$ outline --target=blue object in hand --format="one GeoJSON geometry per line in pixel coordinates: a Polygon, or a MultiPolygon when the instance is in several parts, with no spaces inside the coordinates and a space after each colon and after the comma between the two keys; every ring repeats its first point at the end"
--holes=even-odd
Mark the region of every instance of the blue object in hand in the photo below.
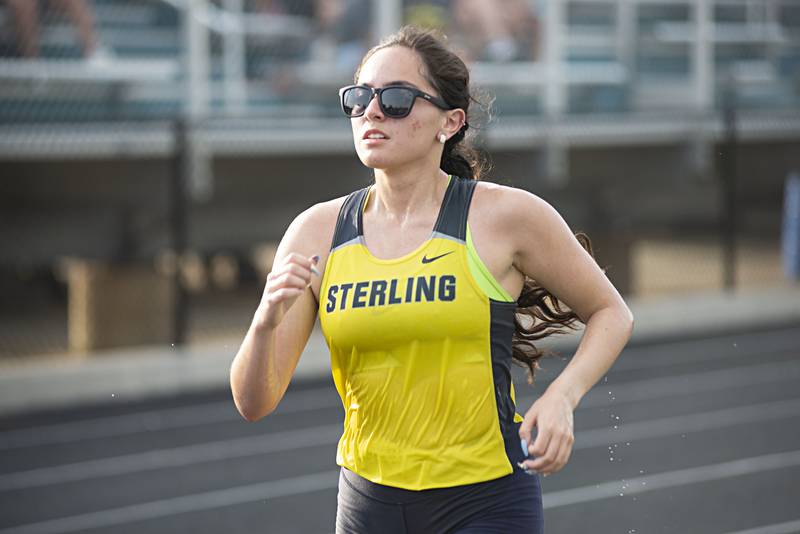
{"type": "Polygon", "coordinates": [[[529,456],[528,447],[527,441],[523,438],[521,440],[521,446],[525,457],[528,457],[529,456]]]}

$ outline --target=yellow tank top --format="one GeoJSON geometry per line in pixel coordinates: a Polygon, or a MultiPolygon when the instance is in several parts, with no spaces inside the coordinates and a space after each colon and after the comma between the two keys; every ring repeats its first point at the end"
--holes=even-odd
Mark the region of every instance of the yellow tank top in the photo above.
{"type": "Polygon", "coordinates": [[[512,463],[522,460],[518,428],[522,418],[516,411],[511,372],[511,345],[516,305],[474,253],[470,254],[467,236],[467,214],[476,182],[451,176],[433,231],[427,240],[415,250],[397,259],[378,259],[368,251],[363,236],[363,211],[371,186],[351,193],[341,207],[321,286],[319,313],[321,328],[330,351],[333,379],[345,411],[344,429],[337,447],[336,463],[376,483],[413,490],[455,486],[491,480],[512,473],[512,463]]]}

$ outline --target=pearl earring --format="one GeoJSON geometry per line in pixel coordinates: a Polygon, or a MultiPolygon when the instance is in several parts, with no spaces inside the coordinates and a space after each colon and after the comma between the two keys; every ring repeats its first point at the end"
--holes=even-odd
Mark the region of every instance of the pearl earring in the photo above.
{"type": "Polygon", "coordinates": [[[439,142],[442,144],[443,144],[446,142],[447,138],[445,134],[444,133],[440,133],[438,137],[439,142]]]}

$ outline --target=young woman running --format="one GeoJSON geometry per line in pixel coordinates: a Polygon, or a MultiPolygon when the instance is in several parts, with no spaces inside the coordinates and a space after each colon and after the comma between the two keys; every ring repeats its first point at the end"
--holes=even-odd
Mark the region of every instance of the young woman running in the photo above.
{"type": "Polygon", "coordinates": [[[539,477],[560,471],[569,459],[573,443],[573,412],[586,392],[607,372],[632,334],[632,313],[591,256],[591,246],[582,234],[574,235],[558,212],[544,200],[524,190],[478,181],[479,166],[463,143],[469,116],[469,70],[435,35],[407,26],[366,53],[351,85],[340,90],[341,107],[351,122],[356,151],[363,164],[374,170],[374,183],[349,195],[312,206],[293,220],[280,244],[260,304],[231,368],[231,388],[238,411],[251,422],[271,413],[282,399],[318,316],[330,351],[333,378],[346,412],[336,457],[340,470],[336,533],[543,533],[543,512],[539,477]],[[540,352],[529,342],[578,321],[587,324],[577,351],[563,371],[523,414],[518,414],[510,371],[513,358],[528,366],[531,382],[540,352]]]}

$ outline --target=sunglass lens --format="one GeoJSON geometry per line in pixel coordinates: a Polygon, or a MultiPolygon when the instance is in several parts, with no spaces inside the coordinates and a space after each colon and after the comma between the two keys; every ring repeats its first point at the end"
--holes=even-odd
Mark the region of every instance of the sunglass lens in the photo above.
{"type": "Polygon", "coordinates": [[[344,92],[342,100],[342,105],[344,113],[349,116],[358,116],[363,114],[371,98],[371,92],[367,89],[360,87],[354,87],[344,92]]]}
{"type": "Polygon", "coordinates": [[[397,87],[391,87],[381,92],[381,101],[383,109],[387,116],[396,117],[401,117],[405,116],[409,113],[415,97],[413,92],[405,88],[397,87]]]}

